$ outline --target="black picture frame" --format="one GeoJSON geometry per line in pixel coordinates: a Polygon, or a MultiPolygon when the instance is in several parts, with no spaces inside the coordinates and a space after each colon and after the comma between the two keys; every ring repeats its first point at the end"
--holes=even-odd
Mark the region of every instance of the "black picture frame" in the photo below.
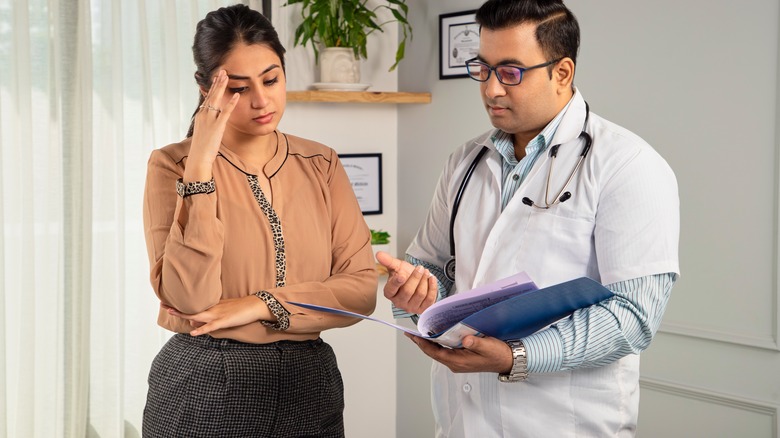
{"type": "Polygon", "coordinates": [[[361,209],[361,212],[365,215],[375,215],[382,214],[383,210],[382,181],[382,153],[360,153],[358,154],[339,154],[339,158],[351,183],[352,187],[361,209]]]}
{"type": "Polygon", "coordinates": [[[475,18],[476,9],[467,11],[448,13],[439,15],[439,79],[445,79],[464,78],[468,76],[465,64],[466,60],[477,56],[479,45],[479,28],[475,18]]]}

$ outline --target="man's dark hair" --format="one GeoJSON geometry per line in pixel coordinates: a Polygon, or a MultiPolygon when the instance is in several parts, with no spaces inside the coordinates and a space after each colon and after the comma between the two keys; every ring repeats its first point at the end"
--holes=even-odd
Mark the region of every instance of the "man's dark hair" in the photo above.
{"type": "Polygon", "coordinates": [[[576,61],[580,40],[580,31],[578,23],[572,12],[565,6],[561,0],[488,0],[476,11],[476,20],[480,27],[492,30],[499,30],[527,23],[536,24],[536,39],[548,61],[569,57],[576,65],[576,61]]]}

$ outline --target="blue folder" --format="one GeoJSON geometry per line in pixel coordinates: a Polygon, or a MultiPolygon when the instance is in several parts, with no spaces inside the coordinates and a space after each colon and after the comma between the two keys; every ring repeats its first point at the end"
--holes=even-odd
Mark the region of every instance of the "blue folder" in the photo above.
{"type": "Polygon", "coordinates": [[[583,277],[544,288],[527,292],[484,309],[469,316],[462,320],[461,324],[468,326],[485,335],[504,340],[518,339],[533,333],[571,314],[578,309],[587,307],[612,297],[613,293],[599,283],[589,278],[583,277]]]}

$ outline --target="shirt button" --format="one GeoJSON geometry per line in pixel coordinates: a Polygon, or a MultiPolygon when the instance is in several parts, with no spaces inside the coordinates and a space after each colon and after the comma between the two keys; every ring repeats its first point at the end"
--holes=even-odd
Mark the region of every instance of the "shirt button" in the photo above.
{"type": "Polygon", "coordinates": [[[512,177],[513,180],[516,181],[519,179],[519,175],[515,174],[512,177]]]}
{"type": "Polygon", "coordinates": [[[467,383],[463,385],[463,391],[467,393],[471,391],[471,389],[472,389],[470,384],[467,383]]]}

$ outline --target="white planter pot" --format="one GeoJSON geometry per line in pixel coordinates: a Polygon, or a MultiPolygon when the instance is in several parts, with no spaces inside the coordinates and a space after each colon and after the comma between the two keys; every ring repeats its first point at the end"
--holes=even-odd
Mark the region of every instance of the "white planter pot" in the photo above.
{"type": "Polygon", "coordinates": [[[353,49],[349,48],[333,47],[321,49],[319,56],[321,82],[328,83],[343,83],[356,84],[360,82],[360,66],[359,62],[354,55],[353,49]]]}

